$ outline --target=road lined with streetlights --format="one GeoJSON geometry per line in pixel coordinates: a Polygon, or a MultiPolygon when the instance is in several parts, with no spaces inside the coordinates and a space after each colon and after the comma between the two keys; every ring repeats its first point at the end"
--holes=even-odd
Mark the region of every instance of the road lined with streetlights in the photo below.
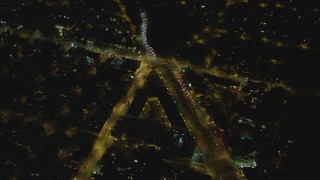
{"type": "Polygon", "coordinates": [[[79,170],[79,172],[76,178],[80,180],[85,179],[89,179],[94,171],[95,168],[102,157],[112,145],[115,140],[118,140],[112,136],[111,132],[113,128],[116,124],[118,120],[128,112],[129,106],[132,102],[134,98],[136,90],[142,87],[146,79],[146,75],[149,74],[150,70],[146,64],[142,62],[141,65],[135,74],[135,77],[128,89],[126,94],[114,107],[112,112],[110,116],[106,121],[99,134],[88,157],[82,164],[79,170]],[[139,76],[140,73],[143,76],[139,76]]]}
{"type": "Polygon", "coordinates": [[[205,115],[205,113],[197,102],[191,92],[187,89],[186,85],[183,81],[182,75],[179,75],[179,78],[175,77],[180,73],[176,71],[173,74],[165,69],[161,68],[156,68],[160,78],[167,87],[170,94],[174,100],[177,108],[184,120],[184,122],[189,131],[189,133],[193,138],[204,155],[204,161],[212,177],[241,179],[245,179],[245,178],[241,171],[234,166],[230,157],[230,156],[225,147],[225,144],[222,137],[219,133],[218,127],[212,125],[209,120],[209,116],[205,115]],[[182,85],[178,85],[180,81],[182,85]],[[217,168],[222,164],[221,168],[217,168]]]}
{"type": "Polygon", "coordinates": [[[141,15],[142,21],[141,30],[142,42],[144,47],[146,51],[146,54],[152,56],[154,56],[155,58],[156,54],[155,52],[149,43],[147,37],[147,31],[148,21],[147,16],[145,12],[143,12],[139,15],[141,15]]]}

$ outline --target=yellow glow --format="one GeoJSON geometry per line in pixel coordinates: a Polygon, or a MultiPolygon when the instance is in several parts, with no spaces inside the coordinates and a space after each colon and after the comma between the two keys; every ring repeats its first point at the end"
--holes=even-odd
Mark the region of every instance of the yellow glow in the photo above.
{"type": "Polygon", "coordinates": [[[263,42],[269,42],[269,39],[268,38],[264,36],[262,39],[263,42]]]}
{"type": "Polygon", "coordinates": [[[264,8],[268,7],[268,4],[266,3],[260,3],[260,5],[259,3],[260,7],[264,8]]]}
{"type": "Polygon", "coordinates": [[[277,41],[276,46],[281,47],[285,46],[284,45],[284,43],[280,42],[278,42],[277,41]]]}
{"type": "Polygon", "coordinates": [[[56,132],[56,128],[53,122],[44,122],[42,125],[44,129],[47,136],[54,134],[56,132]]]}
{"type": "Polygon", "coordinates": [[[307,44],[303,43],[299,44],[299,46],[300,48],[305,50],[309,48],[307,44]]]}
{"type": "Polygon", "coordinates": [[[279,2],[274,5],[278,8],[283,8],[284,6],[280,3],[279,2]]]}
{"type": "Polygon", "coordinates": [[[70,128],[72,127],[68,128],[65,130],[65,134],[70,137],[74,137],[74,136],[76,133],[76,128],[70,128]]]}
{"type": "Polygon", "coordinates": [[[275,59],[271,59],[271,63],[274,64],[280,64],[279,60],[275,59]]]}

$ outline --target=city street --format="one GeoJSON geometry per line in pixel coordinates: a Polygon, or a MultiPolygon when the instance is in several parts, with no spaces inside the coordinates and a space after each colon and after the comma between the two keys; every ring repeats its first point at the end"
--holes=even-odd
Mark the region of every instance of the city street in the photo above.
{"type": "Polygon", "coordinates": [[[85,176],[85,179],[90,178],[93,172],[95,167],[98,165],[99,161],[102,157],[112,145],[116,139],[111,135],[111,131],[117,122],[117,120],[121,120],[120,116],[121,117],[127,113],[128,107],[132,102],[135,95],[135,91],[143,86],[145,80],[144,76],[138,76],[138,74],[146,75],[149,74],[150,70],[143,62],[140,67],[136,72],[136,76],[128,90],[126,95],[115,105],[111,115],[106,121],[100,132],[96,141],[93,146],[93,148],[87,160],[85,160],[80,168],[79,173],[76,179],[81,179],[85,176]]]}

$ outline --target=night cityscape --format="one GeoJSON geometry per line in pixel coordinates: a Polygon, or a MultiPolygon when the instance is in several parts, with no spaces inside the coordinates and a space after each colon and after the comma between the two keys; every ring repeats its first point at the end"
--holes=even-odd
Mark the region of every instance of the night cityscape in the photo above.
{"type": "Polygon", "coordinates": [[[58,180],[242,180],[320,180],[320,132],[318,124],[320,120],[320,9],[318,1],[288,0],[274,1],[260,0],[54,0],[0,0],[0,180],[27,180],[31,179],[58,180]]]}

